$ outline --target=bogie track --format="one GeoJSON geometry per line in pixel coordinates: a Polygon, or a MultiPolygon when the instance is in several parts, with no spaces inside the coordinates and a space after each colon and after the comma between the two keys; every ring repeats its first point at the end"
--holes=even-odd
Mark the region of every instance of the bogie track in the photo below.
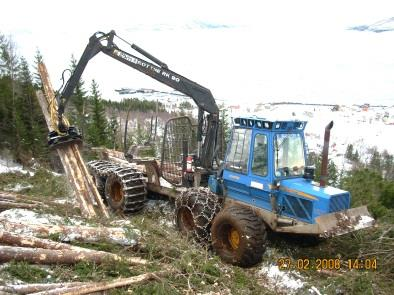
{"type": "Polygon", "coordinates": [[[131,167],[124,167],[112,162],[101,160],[96,160],[88,162],[88,167],[96,183],[98,189],[103,199],[113,210],[125,213],[134,213],[140,211],[144,206],[147,193],[142,173],[131,167]]]}

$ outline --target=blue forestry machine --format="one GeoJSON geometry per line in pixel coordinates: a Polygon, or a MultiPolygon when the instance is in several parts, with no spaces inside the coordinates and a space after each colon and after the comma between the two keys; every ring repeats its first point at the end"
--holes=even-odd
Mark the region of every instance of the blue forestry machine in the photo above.
{"type": "Polygon", "coordinates": [[[320,183],[314,182],[314,168],[306,166],[307,152],[304,135],[305,121],[272,121],[255,117],[234,118],[231,136],[224,159],[220,159],[219,152],[224,138],[219,117],[219,110],[210,90],[170,70],[167,65],[134,44],[129,45],[151,61],[146,61],[119,48],[114,42],[115,32],[97,33],[92,36],[76,68],[63,90],[58,96],[58,115],[59,129],[49,136],[50,145],[62,144],[81,139],[76,128],[64,123],[63,114],[67,103],[90,58],[101,52],[191,97],[198,106],[198,119],[194,121],[186,116],[171,119],[166,123],[160,160],[140,158],[125,151],[127,161],[145,165],[144,173],[138,172],[134,166],[126,167],[112,161],[100,160],[89,162],[88,167],[104,200],[114,210],[132,214],[142,209],[148,192],[164,195],[176,201],[175,220],[180,231],[193,236],[197,241],[211,245],[216,253],[225,261],[237,265],[248,267],[260,262],[266,246],[267,230],[284,233],[303,234],[325,238],[343,234],[372,226],[374,221],[365,206],[350,209],[351,198],[350,193],[327,185],[327,171],[329,139],[333,121],[326,127],[320,183]]]}

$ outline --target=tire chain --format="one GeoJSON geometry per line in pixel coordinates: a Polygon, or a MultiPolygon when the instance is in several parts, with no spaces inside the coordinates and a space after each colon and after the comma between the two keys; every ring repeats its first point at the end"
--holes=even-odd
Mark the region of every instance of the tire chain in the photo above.
{"type": "Polygon", "coordinates": [[[142,173],[130,167],[124,167],[112,162],[101,160],[96,160],[86,163],[91,173],[95,177],[99,192],[104,200],[106,201],[105,192],[105,180],[109,175],[114,174],[122,186],[122,190],[125,198],[124,204],[122,209],[123,213],[133,213],[139,211],[144,207],[147,193],[143,178],[142,173]]]}
{"type": "Polygon", "coordinates": [[[195,227],[195,229],[193,232],[195,239],[199,242],[209,244],[211,243],[211,235],[210,231],[211,223],[215,216],[222,208],[222,203],[218,196],[210,191],[208,188],[193,188],[182,191],[180,196],[176,199],[176,203],[175,220],[177,219],[177,214],[178,210],[182,207],[188,208],[192,214],[195,227]]]}

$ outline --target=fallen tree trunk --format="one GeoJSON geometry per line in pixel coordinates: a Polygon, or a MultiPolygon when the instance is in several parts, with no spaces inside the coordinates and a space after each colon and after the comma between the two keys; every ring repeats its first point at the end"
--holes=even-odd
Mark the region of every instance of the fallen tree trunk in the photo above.
{"type": "Polygon", "coordinates": [[[42,202],[42,198],[21,194],[10,192],[0,191],[0,200],[3,201],[10,201],[26,203],[33,204],[42,205],[40,206],[48,207],[47,203],[51,204],[55,203],[49,200],[45,200],[45,203],[42,202]]]}
{"type": "Polygon", "coordinates": [[[132,277],[127,278],[123,278],[108,282],[91,283],[84,285],[75,287],[54,289],[49,291],[33,293],[35,295],[56,295],[60,294],[67,295],[76,295],[89,294],[95,292],[107,290],[134,284],[140,284],[146,282],[150,280],[159,279],[159,275],[167,274],[163,272],[158,272],[154,273],[148,273],[132,277]]]}
{"type": "Polygon", "coordinates": [[[0,210],[15,208],[26,209],[28,209],[36,208],[40,205],[36,204],[33,204],[25,203],[10,201],[5,201],[0,199],[0,210]]]}
{"type": "Polygon", "coordinates": [[[67,288],[86,284],[86,282],[70,282],[68,283],[61,283],[39,284],[34,284],[18,285],[14,285],[0,286],[0,292],[6,292],[10,294],[28,294],[30,293],[46,291],[58,288],[63,288],[67,287],[67,288]]]}
{"type": "Polygon", "coordinates": [[[47,237],[53,234],[61,234],[61,239],[68,241],[75,240],[85,242],[93,242],[104,241],[109,243],[122,245],[125,246],[129,246],[137,244],[137,231],[135,239],[128,236],[131,235],[122,228],[95,227],[79,226],[47,225],[10,222],[4,218],[0,218],[0,224],[5,231],[23,233],[23,230],[27,231],[34,236],[47,237]]]}
{"type": "Polygon", "coordinates": [[[100,251],[74,246],[68,244],[56,242],[51,240],[42,239],[33,237],[22,236],[0,230],[0,244],[4,244],[14,246],[33,248],[38,248],[52,250],[70,250],[75,251],[81,253],[86,253],[96,255],[101,255],[104,259],[117,261],[121,260],[128,263],[133,264],[136,262],[141,262],[140,258],[123,257],[115,254],[106,252],[104,251],[100,251]]]}
{"type": "MultiPolygon", "coordinates": [[[[12,260],[19,261],[26,261],[37,264],[73,264],[84,261],[89,261],[98,264],[109,261],[118,261],[122,260],[122,257],[114,254],[100,251],[70,250],[58,250],[35,248],[31,248],[7,246],[0,246],[0,262],[7,262],[12,260]]],[[[146,265],[146,260],[136,257],[124,259],[130,264],[135,265],[146,265]]]]}
{"type": "MultiPolygon", "coordinates": [[[[44,206],[47,205],[43,203],[39,198],[31,196],[10,192],[0,191],[0,200],[5,201],[9,201],[26,203],[44,205],[44,206]]],[[[46,202],[48,202],[47,199],[46,202]]]]}
{"type": "Polygon", "coordinates": [[[57,242],[50,240],[33,237],[26,236],[22,236],[18,234],[14,234],[6,231],[0,230],[0,244],[32,248],[39,248],[55,250],[77,250],[78,247],[63,243],[57,242]]]}

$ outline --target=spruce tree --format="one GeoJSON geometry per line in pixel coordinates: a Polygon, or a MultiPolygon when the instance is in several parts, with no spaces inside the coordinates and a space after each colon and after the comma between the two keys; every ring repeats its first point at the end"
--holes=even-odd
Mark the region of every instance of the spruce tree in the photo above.
{"type": "Polygon", "coordinates": [[[8,81],[11,90],[9,94],[11,99],[7,99],[7,104],[11,107],[11,111],[10,116],[8,123],[8,128],[9,134],[14,135],[9,137],[10,144],[13,148],[14,154],[18,157],[21,152],[21,148],[20,144],[21,140],[19,130],[16,126],[19,125],[18,118],[16,112],[16,77],[19,66],[19,60],[16,54],[16,46],[12,39],[2,36],[0,44],[0,73],[4,79],[8,81]]]}
{"type": "Polygon", "coordinates": [[[89,143],[94,146],[106,146],[109,140],[107,131],[108,129],[108,125],[107,120],[105,114],[105,108],[102,102],[101,95],[98,88],[99,87],[95,80],[92,80],[91,89],[91,95],[89,101],[91,111],[90,112],[89,125],[87,129],[87,138],[89,143]]]}
{"type": "Polygon", "coordinates": [[[353,160],[353,146],[352,144],[348,144],[345,154],[345,158],[349,160],[353,160]]]}
{"type": "Polygon", "coordinates": [[[46,140],[47,130],[44,118],[38,103],[35,91],[35,87],[33,84],[33,79],[27,61],[21,57],[20,68],[18,75],[19,89],[17,111],[21,126],[20,125],[21,130],[22,144],[24,151],[29,151],[29,155],[46,161],[49,151],[46,145],[46,140]]]}
{"type": "Polygon", "coordinates": [[[387,180],[394,180],[394,159],[393,155],[390,154],[386,151],[388,150],[384,150],[382,154],[382,163],[384,174],[384,178],[387,180]]]}
{"type": "Polygon", "coordinates": [[[381,173],[381,156],[377,149],[375,148],[371,150],[372,154],[369,164],[369,167],[373,170],[379,173],[381,173]]]}
{"type": "Polygon", "coordinates": [[[38,64],[43,62],[43,57],[39,49],[37,47],[36,51],[34,65],[34,69],[35,71],[33,77],[33,84],[35,89],[37,90],[41,90],[42,88],[42,83],[41,78],[38,72],[38,64]]]}
{"type": "Polygon", "coordinates": [[[0,145],[1,148],[9,148],[13,146],[14,128],[13,120],[12,87],[12,81],[10,76],[6,75],[6,62],[4,59],[4,51],[7,50],[8,44],[7,46],[8,40],[4,35],[0,33],[0,138],[1,136],[0,145]]]}

